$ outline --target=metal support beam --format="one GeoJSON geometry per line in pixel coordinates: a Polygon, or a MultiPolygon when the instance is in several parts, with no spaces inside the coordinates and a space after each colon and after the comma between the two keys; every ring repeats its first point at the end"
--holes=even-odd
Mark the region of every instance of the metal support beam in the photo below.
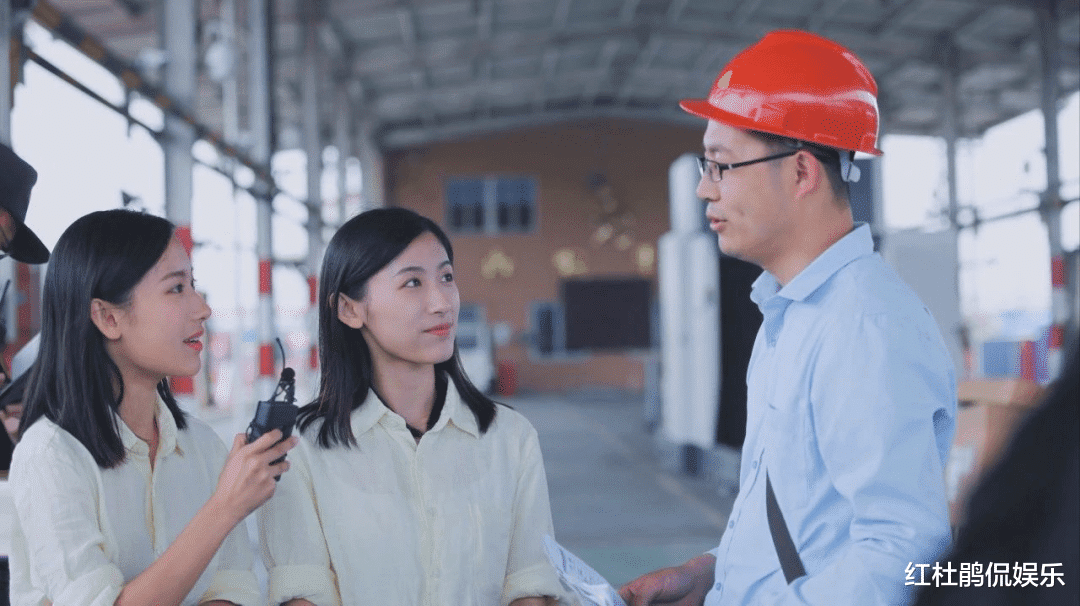
{"type": "MultiPolygon", "coordinates": [[[[13,83],[10,76],[12,69],[10,52],[0,52],[0,143],[11,146],[11,118],[13,83]]],[[[0,321],[4,326],[6,335],[17,334],[18,322],[14,293],[15,289],[11,289],[0,312],[0,321]]],[[[10,48],[13,29],[11,3],[6,0],[0,0],[0,49],[10,48]]],[[[0,289],[10,280],[15,281],[15,263],[11,258],[0,260],[0,289]]],[[[0,343],[0,349],[7,344],[0,343]]]]}
{"type": "Polygon", "coordinates": [[[373,208],[386,206],[384,178],[384,163],[382,153],[374,138],[373,125],[369,122],[365,122],[360,125],[358,136],[358,149],[361,166],[362,184],[362,190],[361,211],[373,208]]]}
{"type": "Polygon", "coordinates": [[[849,0],[823,0],[820,4],[819,8],[813,12],[804,25],[804,29],[811,31],[817,31],[823,28],[847,2],[849,0]]]}
{"type": "MultiPolygon", "coordinates": [[[[951,33],[945,34],[938,40],[938,51],[942,68],[942,86],[945,102],[943,110],[942,131],[946,146],[947,214],[952,237],[951,244],[953,259],[959,259],[958,243],[960,227],[958,221],[959,208],[958,191],[957,146],[959,134],[961,108],[958,94],[960,75],[959,49],[951,33]]],[[[959,303],[960,299],[960,272],[959,263],[955,263],[953,271],[946,271],[951,281],[949,297],[957,303],[954,317],[961,319],[957,330],[960,330],[963,365],[965,376],[970,375],[971,368],[968,362],[971,355],[967,329],[959,303]]]]}
{"type": "Polygon", "coordinates": [[[11,125],[10,116],[12,108],[12,93],[13,89],[11,55],[7,50],[11,47],[11,41],[13,34],[13,13],[10,0],[2,0],[0,4],[0,49],[4,50],[0,54],[0,143],[11,145],[11,125]]]}
{"type": "MultiPolygon", "coordinates": [[[[195,0],[162,0],[159,5],[160,17],[160,34],[168,60],[164,67],[164,90],[173,101],[190,113],[194,106],[198,73],[196,51],[198,47],[197,30],[197,16],[195,0]]],[[[192,221],[193,171],[194,163],[192,149],[196,139],[196,133],[193,125],[174,114],[165,114],[164,119],[164,133],[161,139],[164,161],[165,215],[177,226],[176,234],[190,253],[193,248],[191,228],[192,221]]],[[[182,407],[189,408],[195,404],[195,380],[191,377],[173,377],[172,387],[182,407]]]]}
{"type": "Polygon", "coordinates": [[[634,63],[621,73],[617,71],[612,79],[617,91],[616,95],[626,106],[633,98],[633,85],[636,74],[648,69],[659,52],[663,44],[663,39],[655,34],[649,37],[648,41],[639,52],[634,63]]]}
{"type": "Polygon", "coordinates": [[[877,36],[883,36],[891,32],[903,21],[903,17],[917,10],[925,0],[900,0],[888,6],[883,15],[872,29],[872,33],[877,36]]]}
{"type": "Polygon", "coordinates": [[[547,99],[547,93],[552,81],[559,58],[560,53],[557,48],[546,48],[544,51],[541,64],[541,79],[532,102],[532,111],[537,112],[542,111],[547,99]]]}
{"type": "MultiPolygon", "coordinates": [[[[120,80],[126,88],[137,92],[160,109],[164,114],[177,116],[192,125],[199,137],[210,143],[222,154],[235,159],[255,172],[257,177],[272,184],[273,180],[268,165],[261,165],[241,152],[233,142],[225,140],[221,134],[200,123],[191,112],[193,108],[184,106],[177,100],[171,98],[167,92],[143,78],[135,67],[105,47],[103,43],[83,30],[76,22],[55,8],[46,0],[35,0],[32,15],[35,20],[54,35],[78,50],[120,80]]],[[[74,78],[64,78],[71,83],[78,85],[74,78]]]]}
{"type": "MultiPolygon", "coordinates": [[[[494,23],[494,0],[482,0],[477,7],[477,40],[482,44],[488,44],[492,38],[494,23]]],[[[487,90],[491,85],[494,69],[494,62],[491,53],[485,53],[476,60],[476,80],[487,90]]],[[[482,95],[477,98],[475,103],[477,112],[481,115],[489,115],[491,110],[490,101],[487,96],[482,95]]]]}
{"type": "Polygon", "coordinates": [[[667,22],[674,24],[679,20],[689,1],[690,0],[673,0],[669,5],[666,15],[667,22]]]}
{"type": "Polygon", "coordinates": [[[750,21],[753,15],[764,0],[741,0],[732,17],[732,21],[739,27],[744,26],[750,21]]]}
{"type": "Polygon", "coordinates": [[[353,129],[351,106],[347,83],[339,81],[334,88],[335,121],[334,132],[334,144],[338,151],[337,174],[338,205],[337,218],[337,226],[343,224],[350,216],[348,205],[349,198],[347,173],[349,160],[353,155],[352,133],[353,129]]]}
{"type": "MultiPolygon", "coordinates": [[[[249,78],[248,91],[249,127],[252,133],[252,159],[260,165],[269,166],[272,152],[272,130],[271,101],[272,97],[270,65],[270,28],[273,0],[248,0],[249,36],[248,58],[249,78]]],[[[272,393],[274,385],[274,353],[273,344],[276,334],[272,282],[273,268],[272,215],[272,190],[269,181],[261,180],[256,185],[261,195],[256,196],[256,253],[258,260],[258,328],[259,350],[258,378],[256,382],[257,393],[262,397],[272,393]]],[[[254,411],[254,402],[244,404],[243,418],[249,418],[254,411]]]]}
{"type": "MultiPolygon", "coordinates": [[[[164,130],[156,128],[137,118],[131,114],[127,105],[117,105],[108,100],[80,81],[54,64],[39,55],[32,50],[24,47],[22,51],[27,61],[33,62],[50,73],[107,109],[112,111],[123,117],[130,126],[137,126],[143,129],[157,141],[161,141],[165,135],[164,130]]],[[[258,197],[256,189],[245,186],[241,186],[238,182],[233,168],[238,164],[245,164],[244,160],[224,152],[216,163],[201,162],[197,158],[194,162],[217,172],[229,180],[235,190],[243,189],[258,197]]],[[[200,127],[195,126],[197,133],[201,131],[200,127]]],[[[284,195],[289,195],[283,192],[277,193],[284,195]]],[[[265,170],[262,174],[268,174],[265,170]]]]}
{"type": "Polygon", "coordinates": [[[939,50],[943,66],[942,77],[942,86],[945,102],[942,125],[943,135],[946,145],[946,155],[948,203],[948,216],[950,229],[958,230],[958,218],[959,205],[957,187],[957,143],[959,136],[959,122],[960,108],[958,92],[959,80],[959,51],[951,35],[945,35],[939,43],[939,50]]]}
{"type": "MultiPolygon", "coordinates": [[[[222,0],[220,7],[221,43],[232,53],[233,67],[221,83],[222,111],[222,128],[225,141],[241,141],[240,118],[239,51],[237,34],[242,26],[240,21],[237,0],[222,0]]],[[[238,189],[235,180],[237,162],[231,158],[225,158],[222,167],[233,181],[232,212],[233,228],[231,236],[232,265],[234,276],[241,276],[243,269],[243,256],[241,252],[241,235],[249,230],[251,226],[241,222],[241,214],[236,206],[238,189]]],[[[240,381],[232,381],[224,384],[231,386],[231,392],[225,396],[235,424],[239,425],[247,420],[245,402],[254,400],[240,381]]],[[[243,342],[243,301],[245,297],[240,279],[233,282],[235,307],[232,311],[236,320],[229,335],[233,349],[243,342]]],[[[241,370],[247,361],[231,355],[228,364],[234,377],[242,376],[241,370]]]]}
{"type": "Polygon", "coordinates": [[[564,31],[569,21],[569,16],[572,0],[558,0],[554,12],[552,26],[552,31],[560,32],[564,31]]]}
{"type": "MultiPolygon", "coordinates": [[[[594,76],[590,79],[585,91],[586,99],[594,106],[599,95],[601,87],[612,78],[612,66],[620,48],[620,43],[616,40],[611,40],[604,43],[594,71],[594,76]]],[[[545,81],[551,80],[554,75],[545,73],[545,81]]],[[[613,89],[612,94],[617,93],[613,89]]]]}
{"type": "Polygon", "coordinates": [[[239,55],[236,34],[240,26],[236,4],[237,0],[221,0],[220,12],[221,30],[221,42],[230,53],[234,63],[230,71],[221,83],[222,105],[222,126],[224,138],[229,141],[240,141],[239,112],[239,84],[237,60],[239,55]]]}
{"type": "Polygon", "coordinates": [[[524,113],[517,115],[477,120],[470,123],[451,123],[433,127],[407,126],[398,127],[381,136],[380,143],[384,149],[391,150],[427,145],[434,142],[525,128],[536,128],[574,121],[604,119],[650,121],[696,128],[700,128],[700,120],[672,104],[672,108],[654,108],[600,107],[583,105],[567,109],[550,108],[540,112],[524,113]]]}
{"type": "Polygon", "coordinates": [[[1047,186],[1042,196],[1040,207],[1047,229],[1051,266],[1051,321],[1048,354],[1049,372],[1051,379],[1056,378],[1061,369],[1065,332],[1070,323],[1075,326],[1077,318],[1071,318],[1073,291],[1068,287],[1064,253],[1061,238],[1061,210],[1058,123],[1058,112],[1060,53],[1060,36],[1058,27],[1058,4],[1056,0],[1033,0],[1038,26],[1041,67],[1041,105],[1044,121],[1047,186]]]}
{"type": "Polygon", "coordinates": [[[321,182],[323,169],[322,158],[323,149],[319,116],[319,96],[321,80],[322,55],[318,37],[318,32],[322,18],[322,2],[318,0],[298,0],[297,9],[300,14],[303,45],[302,106],[302,127],[301,138],[306,156],[308,221],[307,225],[308,249],[306,267],[306,276],[309,287],[309,306],[305,318],[311,342],[308,364],[309,370],[314,371],[318,365],[318,353],[315,337],[318,333],[317,298],[317,278],[323,245],[322,189],[321,182]]]}
{"type": "Polygon", "coordinates": [[[624,24],[629,24],[633,22],[635,18],[638,6],[641,0],[624,0],[622,7],[620,8],[619,21],[624,24]]]}
{"type": "Polygon", "coordinates": [[[707,47],[696,59],[690,72],[688,72],[686,82],[689,87],[694,90],[702,89],[708,83],[715,79],[719,70],[716,65],[721,59],[727,57],[730,52],[722,45],[718,44],[714,44],[707,47]]]}

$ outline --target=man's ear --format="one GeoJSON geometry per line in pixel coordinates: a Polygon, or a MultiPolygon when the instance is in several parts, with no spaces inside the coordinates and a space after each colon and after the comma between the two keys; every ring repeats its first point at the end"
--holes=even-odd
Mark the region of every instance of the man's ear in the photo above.
{"type": "Polygon", "coordinates": [[[121,335],[120,326],[120,315],[122,311],[118,306],[100,299],[95,298],[91,300],[90,311],[91,320],[102,334],[109,340],[115,340],[119,339],[121,335]]]}
{"type": "Polygon", "coordinates": [[[332,296],[337,298],[337,315],[339,320],[349,327],[356,329],[360,329],[364,324],[366,320],[366,315],[364,305],[359,301],[354,300],[342,293],[338,293],[332,296]]]}
{"type": "Polygon", "coordinates": [[[801,151],[795,156],[796,166],[796,180],[795,184],[797,197],[804,198],[818,189],[826,177],[824,173],[824,169],[819,160],[810,153],[806,151],[801,151]]]}

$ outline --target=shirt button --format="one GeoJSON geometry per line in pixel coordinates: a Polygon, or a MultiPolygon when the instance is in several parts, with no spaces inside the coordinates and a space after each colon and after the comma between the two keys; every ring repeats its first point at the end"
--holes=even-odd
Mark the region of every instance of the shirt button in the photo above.
{"type": "Polygon", "coordinates": [[[757,469],[758,465],[758,460],[757,462],[756,460],[752,462],[751,468],[755,470],[757,469]]]}
{"type": "Polygon", "coordinates": [[[731,527],[732,529],[734,525],[734,521],[729,521],[728,526],[729,530],[731,527]]]}
{"type": "Polygon", "coordinates": [[[717,582],[714,586],[714,590],[719,591],[721,590],[722,584],[723,583],[717,582]]]}

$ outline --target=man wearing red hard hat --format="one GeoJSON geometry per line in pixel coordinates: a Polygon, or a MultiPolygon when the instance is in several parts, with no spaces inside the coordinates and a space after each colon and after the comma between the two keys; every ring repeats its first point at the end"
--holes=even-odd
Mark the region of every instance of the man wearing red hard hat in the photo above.
{"type": "Polygon", "coordinates": [[[936,557],[948,547],[950,531],[944,473],[956,418],[955,370],[936,323],[914,293],[875,252],[869,226],[853,222],[847,189],[860,173],[852,161],[855,151],[878,155],[877,87],[869,71],[851,51],[825,38],[802,31],[776,31],[740,53],[720,72],[707,99],[682,101],[683,109],[707,120],[697,193],[706,203],[705,214],[723,252],[764,268],[750,295],[763,314],[747,374],[747,424],[740,469],[739,492],[718,547],[681,565],[649,573],[619,589],[630,606],[654,604],[888,606],[909,602],[916,584],[930,582],[936,557]]]}

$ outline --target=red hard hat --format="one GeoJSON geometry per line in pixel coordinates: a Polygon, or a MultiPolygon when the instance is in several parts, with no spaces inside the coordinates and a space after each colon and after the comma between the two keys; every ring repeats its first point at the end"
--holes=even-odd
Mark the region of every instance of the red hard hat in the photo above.
{"type": "Polygon", "coordinates": [[[721,72],[714,83],[707,99],[684,99],[679,104],[686,112],[738,128],[766,132],[839,149],[881,155],[882,151],[876,147],[878,133],[877,86],[870,72],[854,53],[833,41],[811,33],[797,30],[773,31],[734,57],[721,72]]]}

